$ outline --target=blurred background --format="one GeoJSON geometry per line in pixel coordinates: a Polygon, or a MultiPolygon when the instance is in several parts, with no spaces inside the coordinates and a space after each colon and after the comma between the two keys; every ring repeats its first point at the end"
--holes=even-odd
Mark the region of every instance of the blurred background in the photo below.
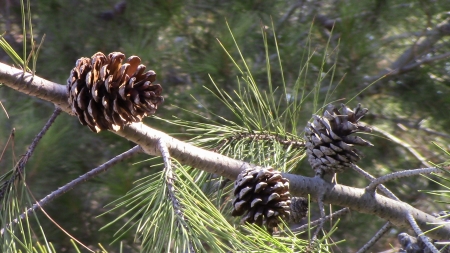
{"type": "MultiPolygon", "coordinates": [[[[267,73],[262,30],[266,31],[270,57],[275,63],[278,58],[274,40],[276,36],[287,89],[293,87],[301,70],[307,73],[304,77],[306,93],[314,90],[319,79],[322,84],[321,97],[333,90],[331,100],[342,102],[356,96],[349,106],[361,103],[371,111],[364,121],[377,127],[373,135],[367,137],[376,147],[364,150],[365,157],[360,166],[376,176],[399,170],[426,167],[428,161],[439,163],[448,159],[431,141],[447,149],[450,136],[450,64],[447,57],[450,51],[450,2],[427,0],[408,1],[400,0],[294,0],[278,1],[248,0],[232,1],[210,0],[159,0],[151,1],[79,0],[75,1],[41,0],[31,2],[34,39],[38,44],[45,33],[37,64],[37,75],[64,85],[77,59],[90,56],[99,51],[106,53],[120,51],[129,56],[138,54],[147,68],[157,71],[157,80],[164,88],[165,101],[156,114],[162,118],[200,119],[188,111],[209,117],[203,107],[209,108],[217,114],[229,119],[235,117],[204,87],[213,88],[210,75],[219,87],[231,93],[237,86],[237,70],[217,40],[235,57],[239,56],[227,26],[227,21],[261,91],[267,88],[267,73]],[[313,53],[307,69],[303,69],[307,56],[313,53]],[[333,73],[320,78],[318,74],[331,69],[333,73]],[[323,60],[326,52],[331,55],[323,60]]],[[[133,144],[111,133],[94,134],[79,124],[78,120],[65,114],[60,116],[40,143],[27,167],[27,183],[38,200],[64,184],[133,146],[133,144]]],[[[88,246],[102,243],[110,252],[117,252],[118,243],[110,245],[112,234],[121,226],[120,222],[99,233],[99,228],[116,217],[120,211],[96,217],[108,209],[104,206],[129,191],[134,181],[158,169],[156,162],[133,164],[146,158],[140,156],[116,166],[109,171],[60,197],[45,209],[58,224],[88,246]]],[[[14,148],[8,147],[0,162],[1,175],[12,168],[17,157],[25,153],[26,149],[53,111],[53,105],[0,85],[0,100],[9,114],[9,119],[0,110],[0,147],[4,149],[12,128],[15,128],[14,148]]],[[[353,252],[370,238],[385,221],[353,212],[342,219],[338,231],[331,237],[336,241],[347,240],[334,248],[336,252],[353,252]]],[[[448,205],[437,203],[440,199],[418,191],[440,189],[438,184],[423,177],[415,177],[388,183],[388,187],[403,200],[424,211],[431,213],[450,209],[448,205]]],[[[20,0],[0,0],[0,33],[20,53],[23,41],[20,0]]],[[[43,216],[40,220],[49,240],[63,253],[72,249],[68,237],[43,216]]],[[[144,123],[170,134],[177,133],[177,138],[186,139],[184,128],[147,117],[144,123]]],[[[372,251],[382,251],[398,245],[396,237],[400,230],[392,229],[372,251]]],[[[367,186],[366,180],[349,171],[339,176],[338,182],[357,187],[367,186]]],[[[134,231],[129,231],[122,239],[128,253],[138,251],[138,245],[133,242],[134,231]]],[[[301,127],[311,118],[313,97],[309,97],[305,102],[301,127]]],[[[282,84],[279,64],[273,64],[271,71],[274,86],[282,84]]],[[[313,176],[305,160],[296,170],[300,175],[313,176]]],[[[0,62],[13,64],[5,53],[0,51],[0,62]]]]}

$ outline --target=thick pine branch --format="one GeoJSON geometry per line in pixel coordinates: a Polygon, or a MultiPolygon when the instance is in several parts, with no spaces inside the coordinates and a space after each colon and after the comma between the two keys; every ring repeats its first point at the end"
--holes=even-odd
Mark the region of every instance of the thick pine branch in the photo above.
{"type": "MultiPolygon", "coordinates": [[[[347,207],[360,212],[375,215],[386,220],[399,227],[409,227],[409,223],[406,217],[409,212],[424,232],[435,227],[429,223],[439,223],[440,220],[413,207],[403,202],[393,200],[375,193],[367,192],[363,189],[328,183],[319,178],[313,178],[290,174],[283,175],[290,180],[290,190],[293,196],[306,196],[311,193],[312,199],[317,199],[320,193],[324,193],[323,197],[324,203],[347,207]]],[[[159,139],[164,139],[171,156],[183,164],[187,165],[234,180],[241,171],[254,165],[199,148],[171,137],[164,133],[151,128],[141,123],[134,123],[115,133],[141,146],[148,155],[160,156],[158,145],[159,139]]],[[[67,113],[71,114],[67,99],[66,87],[29,74],[0,62],[0,82],[12,88],[22,92],[54,103],[67,113]]],[[[450,238],[450,224],[445,224],[441,227],[426,234],[432,238],[440,240],[450,238]]]]}

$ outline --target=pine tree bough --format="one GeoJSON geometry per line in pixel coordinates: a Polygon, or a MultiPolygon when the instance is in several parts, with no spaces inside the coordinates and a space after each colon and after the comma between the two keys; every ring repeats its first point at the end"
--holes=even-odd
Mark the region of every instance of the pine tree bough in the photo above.
{"type": "MultiPolygon", "coordinates": [[[[366,192],[365,189],[350,187],[343,185],[329,183],[318,177],[313,178],[290,174],[282,174],[290,183],[290,192],[292,196],[306,196],[311,193],[311,199],[317,199],[319,193],[324,192],[323,199],[325,203],[348,207],[356,211],[377,216],[390,222],[399,227],[410,227],[405,215],[410,212],[423,232],[435,227],[427,223],[438,223],[442,220],[425,213],[403,202],[393,200],[375,193],[366,192]]],[[[141,146],[147,154],[159,156],[158,141],[164,138],[172,157],[181,163],[187,165],[234,180],[236,180],[239,173],[245,169],[256,166],[199,148],[171,137],[164,133],[151,128],[142,123],[134,123],[115,133],[141,146]]],[[[72,114],[67,99],[68,99],[66,87],[30,74],[4,64],[0,62],[0,82],[12,88],[27,94],[52,102],[68,113],[72,114]]],[[[426,234],[433,239],[442,240],[450,238],[450,224],[445,224],[441,227],[426,234]]]]}

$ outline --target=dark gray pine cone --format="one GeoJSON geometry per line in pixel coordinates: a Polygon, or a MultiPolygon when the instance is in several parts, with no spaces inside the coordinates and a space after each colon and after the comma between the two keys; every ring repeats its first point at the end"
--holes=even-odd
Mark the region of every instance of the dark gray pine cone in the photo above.
{"type": "Polygon", "coordinates": [[[240,173],[234,185],[234,193],[235,197],[232,203],[233,207],[232,216],[243,216],[241,220],[243,222],[254,223],[260,226],[265,225],[270,233],[273,233],[273,229],[278,226],[279,221],[279,217],[286,218],[289,216],[290,212],[291,197],[289,191],[289,181],[282,177],[281,173],[271,168],[265,168],[258,167],[245,170],[240,173]]]}
{"type": "Polygon", "coordinates": [[[368,146],[374,145],[358,136],[350,135],[357,132],[371,132],[371,128],[360,123],[359,121],[369,110],[361,107],[360,103],[353,111],[342,103],[340,111],[332,105],[329,105],[324,112],[323,116],[313,115],[313,122],[308,122],[305,131],[305,135],[308,160],[313,169],[325,173],[330,173],[341,172],[352,164],[360,160],[362,155],[355,147],[355,145],[368,146]]]}
{"type": "Polygon", "coordinates": [[[156,79],[156,73],[152,70],[145,72],[146,66],[142,65],[139,57],[135,56],[129,57],[124,64],[125,54],[118,52],[114,52],[106,56],[102,53],[98,52],[89,59],[84,57],[77,60],[76,65],[72,70],[67,81],[67,88],[69,97],[68,101],[74,114],[78,117],[81,124],[86,125],[94,132],[98,132],[109,129],[109,130],[118,131],[124,126],[134,122],[138,122],[142,121],[143,117],[151,115],[155,113],[158,105],[162,103],[164,99],[161,95],[162,91],[161,85],[154,83],[156,79]]]}
{"type": "MultiPolygon", "coordinates": [[[[399,251],[399,253],[429,253],[433,252],[425,245],[420,237],[415,237],[410,235],[406,233],[401,233],[398,235],[398,239],[402,247],[399,251]]],[[[431,214],[434,216],[441,219],[445,222],[450,222],[450,211],[441,211],[441,212],[431,214]]],[[[450,244],[446,245],[444,244],[438,244],[436,240],[433,240],[434,245],[435,243],[436,248],[440,250],[440,252],[445,253],[450,253],[450,244]]]]}
{"type": "MultiPolygon", "coordinates": [[[[432,253],[432,249],[431,251],[425,244],[420,237],[415,237],[410,235],[406,233],[399,233],[398,238],[399,242],[403,248],[399,249],[398,253],[432,253]]],[[[450,253],[450,245],[437,244],[435,240],[433,240],[433,242],[437,249],[442,253],[450,253]]]]}
{"type": "Polygon", "coordinates": [[[405,233],[400,233],[398,236],[399,243],[400,243],[402,247],[399,251],[399,253],[423,253],[424,251],[423,247],[420,244],[417,237],[410,236],[409,234],[405,233]]]}
{"type": "Polygon", "coordinates": [[[446,222],[450,222],[450,211],[441,211],[438,213],[433,213],[432,215],[438,218],[440,218],[444,221],[446,222]]]}
{"type": "Polygon", "coordinates": [[[292,197],[291,201],[290,220],[291,221],[295,223],[297,223],[307,216],[308,212],[308,200],[307,198],[299,197],[292,197]]]}

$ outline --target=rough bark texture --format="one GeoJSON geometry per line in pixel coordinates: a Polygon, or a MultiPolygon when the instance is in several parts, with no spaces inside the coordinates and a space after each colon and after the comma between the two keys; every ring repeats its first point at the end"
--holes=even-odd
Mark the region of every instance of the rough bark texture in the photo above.
{"type": "Polygon", "coordinates": [[[4,64],[0,62],[0,82],[16,90],[26,94],[32,96],[51,102],[58,106],[64,111],[70,114],[71,112],[68,102],[68,98],[65,84],[64,86],[57,83],[52,82],[31,74],[4,64]]]}
{"type": "MultiPolygon", "coordinates": [[[[347,207],[360,212],[373,215],[389,221],[400,227],[410,227],[405,215],[410,212],[424,232],[434,227],[426,223],[440,223],[440,220],[417,209],[403,202],[393,200],[375,193],[366,192],[365,189],[355,188],[337,184],[330,184],[319,178],[312,178],[290,174],[283,175],[290,180],[290,190],[293,196],[306,196],[310,194],[316,200],[320,193],[324,193],[324,203],[347,207]]],[[[234,180],[241,171],[254,165],[199,148],[171,137],[164,133],[151,128],[141,123],[134,123],[115,133],[141,146],[147,154],[159,156],[158,141],[163,138],[172,157],[176,159],[181,163],[187,165],[234,180]]],[[[0,82],[16,90],[51,102],[61,107],[63,111],[70,113],[67,100],[66,87],[29,74],[4,64],[0,62],[0,82]]],[[[441,240],[450,238],[450,224],[445,224],[440,228],[427,233],[431,238],[441,240]]]]}

